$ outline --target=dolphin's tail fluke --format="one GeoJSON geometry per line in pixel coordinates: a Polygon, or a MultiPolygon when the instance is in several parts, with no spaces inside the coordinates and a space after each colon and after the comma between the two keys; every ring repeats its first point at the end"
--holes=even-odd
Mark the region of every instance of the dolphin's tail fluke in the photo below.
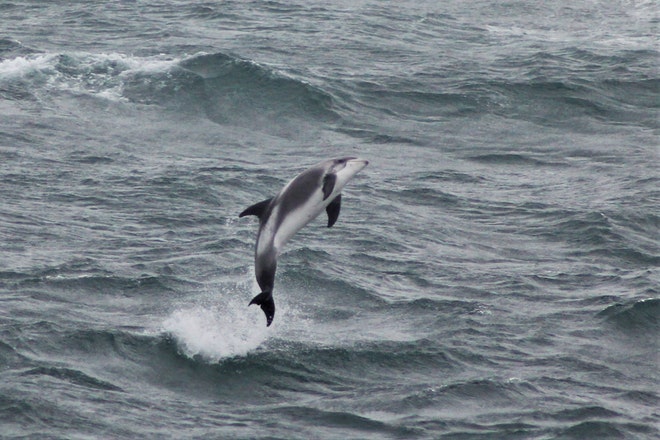
{"type": "Polygon", "coordinates": [[[259,305],[265,314],[267,322],[267,326],[270,326],[273,320],[275,311],[275,306],[274,301],[272,295],[272,291],[264,291],[252,299],[249,305],[255,304],[259,305]]]}

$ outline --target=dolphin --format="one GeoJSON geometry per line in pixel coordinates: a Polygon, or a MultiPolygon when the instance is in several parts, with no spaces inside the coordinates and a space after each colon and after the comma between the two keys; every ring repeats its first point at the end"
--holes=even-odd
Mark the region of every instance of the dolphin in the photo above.
{"type": "Polygon", "coordinates": [[[254,215],[260,219],[255,248],[255,275],[262,292],[253,298],[249,304],[258,304],[266,315],[266,325],[271,326],[275,311],[275,304],[272,296],[278,255],[282,252],[284,246],[294,234],[325,210],[328,216],[327,227],[332,227],[338,219],[341,206],[341,190],[356,174],[368,165],[368,161],[360,158],[352,157],[345,157],[322,161],[301,173],[289,182],[273,197],[252,205],[240,213],[239,217],[254,215]]]}

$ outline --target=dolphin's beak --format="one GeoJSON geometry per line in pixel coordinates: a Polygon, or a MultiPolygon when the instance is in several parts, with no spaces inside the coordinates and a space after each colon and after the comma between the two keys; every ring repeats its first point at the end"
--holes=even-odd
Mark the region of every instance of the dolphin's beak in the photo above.
{"type": "Polygon", "coordinates": [[[369,163],[369,161],[365,159],[359,158],[351,158],[347,160],[349,162],[357,164],[362,164],[362,168],[366,167],[369,163]]]}

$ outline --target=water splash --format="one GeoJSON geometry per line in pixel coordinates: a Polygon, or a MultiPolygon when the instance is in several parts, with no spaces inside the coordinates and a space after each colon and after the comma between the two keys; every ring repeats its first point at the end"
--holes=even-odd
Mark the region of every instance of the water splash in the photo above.
{"type": "Polygon", "coordinates": [[[163,330],[174,338],[182,354],[190,358],[201,357],[208,362],[217,362],[223,359],[239,356],[244,356],[256,349],[266,340],[270,333],[264,324],[261,310],[257,308],[248,309],[246,302],[237,297],[228,301],[218,302],[212,305],[202,303],[175,310],[162,324],[163,330]]]}

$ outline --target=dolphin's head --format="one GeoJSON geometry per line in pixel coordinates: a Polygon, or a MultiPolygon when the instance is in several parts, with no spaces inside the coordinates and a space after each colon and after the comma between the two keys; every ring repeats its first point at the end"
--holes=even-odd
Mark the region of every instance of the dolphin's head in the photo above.
{"type": "Polygon", "coordinates": [[[342,158],[338,158],[329,160],[329,165],[328,174],[334,174],[336,177],[334,192],[338,193],[355,175],[367,166],[369,162],[364,159],[353,157],[346,157],[342,158]]]}

